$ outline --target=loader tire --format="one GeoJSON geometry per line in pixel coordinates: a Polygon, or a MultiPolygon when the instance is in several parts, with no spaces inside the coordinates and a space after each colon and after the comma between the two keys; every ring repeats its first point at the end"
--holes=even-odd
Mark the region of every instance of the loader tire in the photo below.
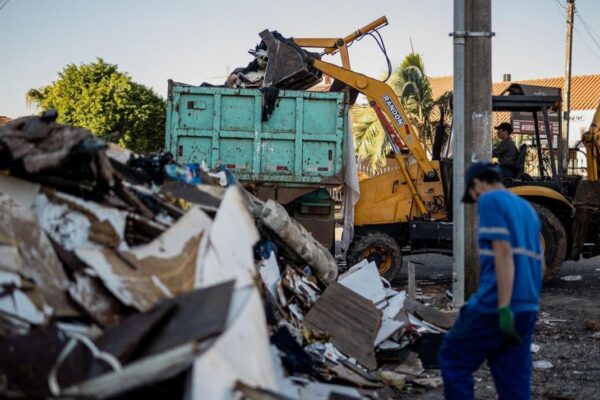
{"type": "Polygon", "coordinates": [[[347,258],[348,269],[364,259],[375,262],[378,268],[380,275],[388,281],[390,281],[400,273],[402,262],[401,250],[399,244],[390,236],[384,233],[376,232],[369,232],[362,235],[356,236],[349,248],[347,258]]]}
{"type": "Polygon", "coordinates": [[[547,208],[538,204],[532,203],[532,205],[536,211],[540,220],[542,235],[542,242],[546,267],[544,278],[544,282],[551,280],[558,272],[566,257],[567,245],[567,239],[564,227],[557,216],[547,208]]]}

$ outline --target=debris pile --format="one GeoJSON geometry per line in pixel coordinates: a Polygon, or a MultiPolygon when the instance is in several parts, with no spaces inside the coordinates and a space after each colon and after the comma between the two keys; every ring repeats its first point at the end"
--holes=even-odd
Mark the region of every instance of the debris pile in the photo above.
{"type": "Polygon", "coordinates": [[[375,264],[363,261],[339,277],[334,257],[277,203],[260,201],[244,189],[226,169],[210,172],[201,167],[176,165],[168,154],[160,153],[150,157],[137,157],[93,137],[88,130],[56,124],[56,114],[18,119],[0,128],[0,299],[0,397],[46,398],[51,397],[97,398],[143,396],[154,398],[266,398],[319,399],[335,394],[356,398],[380,391],[438,387],[440,379],[424,370],[435,367],[435,348],[448,321],[444,314],[427,308],[390,287],[379,276],[375,264]]]}
{"type": "Polygon", "coordinates": [[[266,31],[260,32],[261,42],[248,52],[255,58],[245,67],[235,69],[227,78],[223,86],[233,88],[269,88],[302,90],[310,88],[320,82],[322,77],[322,72],[313,67],[310,60],[321,58],[319,53],[308,52],[296,44],[293,39],[285,37],[276,31],[266,31]]]}

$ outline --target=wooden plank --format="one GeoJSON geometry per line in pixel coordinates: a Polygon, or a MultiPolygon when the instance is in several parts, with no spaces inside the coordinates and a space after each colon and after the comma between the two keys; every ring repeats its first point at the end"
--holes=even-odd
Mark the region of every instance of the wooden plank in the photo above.
{"type": "Polygon", "coordinates": [[[409,261],[408,264],[408,295],[412,300],[416,299],[416,284],[415,269],[415,265],[414,263],[409,261]]]}
{"type": "Polygon", "coordinates": [[[453,325],[457,315],[456,313],[446,313],[425,305],[409,297],[406,299],[405,306],[408,312],[412,313],[423,320],[438,327],[445,329],[450,329],[453,325]]]}
{"type": "Polygon", "coordinates": [[[382,312],[376,308],[373,303],[347,288],[336,282],[328,286],[326,290],[314,306],[310,310],[305,319],[307,327],[325,332],[330,335],[332,343],[342,352],[348,356],[356,358],[359,363],[370,369],[376,369],[377,365],[374,350],[374,343],[381,324],[382,312]]]}
{"type": "Polygon", "coordinates": [[[228,318],[230,304],[235,281],[229,281],[224,283],[186,293],[165,302],[175,304],[177,307],[174,313],[168,321],[162,328],[158,337],[147,345],[139,358],[154,355],[191,341],[201,341],[222,333],[228,318]]]}

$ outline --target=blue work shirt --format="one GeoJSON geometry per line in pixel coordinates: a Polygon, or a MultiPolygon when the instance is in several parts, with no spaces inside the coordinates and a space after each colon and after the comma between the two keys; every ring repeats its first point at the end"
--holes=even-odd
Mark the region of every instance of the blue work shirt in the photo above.
{"type": "Polygon", "coordinates": [[[494,253],[491,245],[493,240],[500,240],[509,242],[512,248],[515,267],[513,290],[510,304],[513,312],[538,311],[542,280],[542,262],[543,252],[540,238],[541,228],[539,219],[533,207],[525,200],[504,189],[500,189],[483,194],[478,201],[479,228],[478,237],[481,270],[480,275],[479,289],[468,301],[469,305],[484,313],[496,313],[498,306],[497,281],[494,266],[495,262],[494,253]]]}

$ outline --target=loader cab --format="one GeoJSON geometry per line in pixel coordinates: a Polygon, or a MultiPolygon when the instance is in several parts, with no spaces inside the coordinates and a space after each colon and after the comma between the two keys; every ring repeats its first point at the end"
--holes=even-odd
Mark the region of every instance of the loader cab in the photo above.
{"type": "Polygon", "coordinates": [[[508,187],[533,185],[547,187],[557,191],[566,197],[572,199],[579,177],[561,176],[561,170],[563,147],[568,143],[563,143],[562,136],[561,96],[559,88],[513,84],[501,95],[492,97],[492,111],[504,113],[503,118],[509,117],[514,129],[513,136],[519,150],[517,164],[512,178],[507,178],[503,184],[508,187]]]}

